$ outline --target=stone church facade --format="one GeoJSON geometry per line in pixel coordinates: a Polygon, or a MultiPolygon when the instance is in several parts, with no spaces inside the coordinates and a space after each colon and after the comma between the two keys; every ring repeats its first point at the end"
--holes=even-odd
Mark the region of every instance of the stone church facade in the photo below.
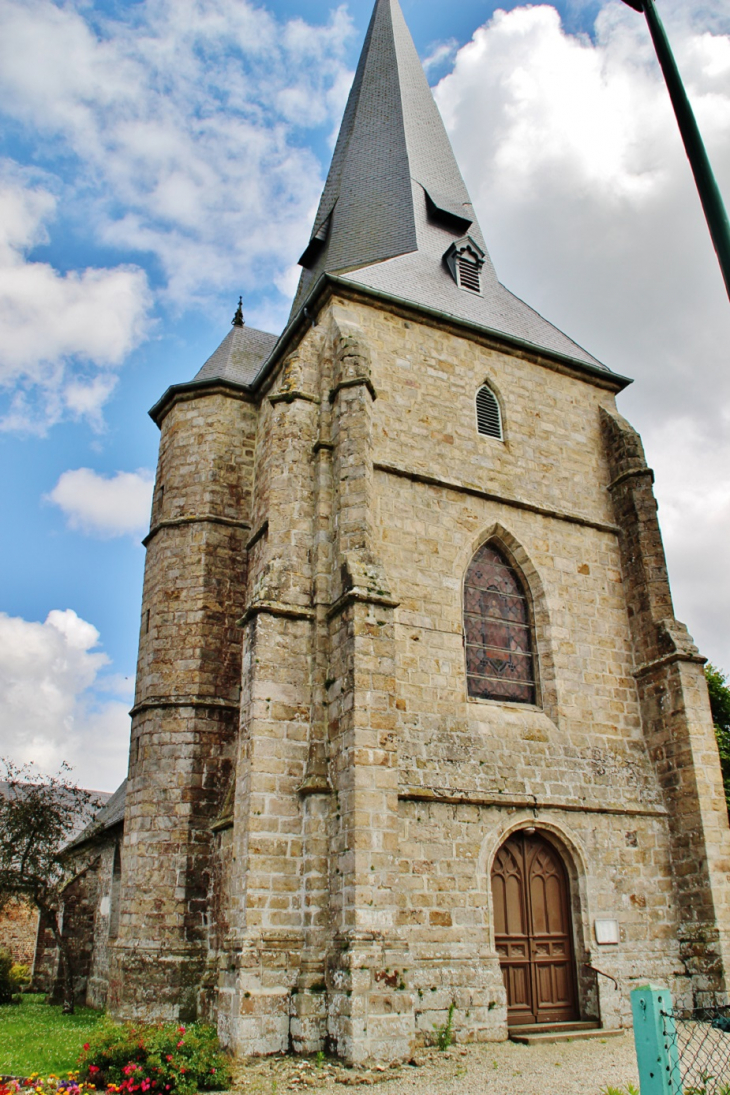
{"type": "Polygon", "coordinates": [[[502,1039],[510,1027],[593,1021],[610,1028],[629,1023],[628,991],[637,980],[662,980],[681,998],[725,997],[729,941],[728,826],[701,656],[673,612],[650,472],[638,436],[616,410],[615,397],[627,384],[501,286],[397,1],[377,0],[288,326],[279,339],[245,326],[240,309],[229,335],[193,381],[171,387],[152,411],[162,435],[147,555],[115,941],[109,952],[108,1003],[117,1016],[214,1020],[225,1043],[240,1054],[330,1050],[352,1062],[404,1059],[451,1017],[459,1041],[502,1039]]]}

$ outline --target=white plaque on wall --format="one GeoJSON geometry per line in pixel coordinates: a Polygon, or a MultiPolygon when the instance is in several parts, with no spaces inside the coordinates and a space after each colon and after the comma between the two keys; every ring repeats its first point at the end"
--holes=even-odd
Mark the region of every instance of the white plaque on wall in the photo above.
{"type": "Polygon", "coordinates": [[[598,945],[616,945],[620,942],[619,925],[618,920],[614,919],[596,919],[594,924],[595,930],[596,941],[598,945]]]}

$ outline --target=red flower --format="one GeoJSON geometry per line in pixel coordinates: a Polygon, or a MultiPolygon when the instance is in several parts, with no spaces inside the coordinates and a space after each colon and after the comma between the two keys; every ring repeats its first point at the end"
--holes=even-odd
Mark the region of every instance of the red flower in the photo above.
{"type": "Polygon", "coordinates": [[[88,1051],[90,1049],[90,1045],[88,1042],[83,1045],[83,1049],[84,1051],[88,1051]]]}
{"type": "Polygon", "coordinates": [[[90,1065],[89,1068],[89,1072],[92,1074],[98,1073],[100,1071],[99,1067],[94,1065],[90,1065]]]}
{"type": "Polygon", "coordinates": [[[169,1062],[173,1061],[173,1056],[171,1055],[167,1055],[166,1060],[169,1062]]]}
{"type": "Polygon", "coordinates": [[[186,1029],[184,1026],[181,1026],[178,1028],[178,1032],[185,1035],[186,1029]]]}
{"type": "Polygon", "coordinates": [[[183,1040],[180,1040],[177,1044],[177,1046],[178,1048],[182,1047],[184,1043],[183,1040]]]}

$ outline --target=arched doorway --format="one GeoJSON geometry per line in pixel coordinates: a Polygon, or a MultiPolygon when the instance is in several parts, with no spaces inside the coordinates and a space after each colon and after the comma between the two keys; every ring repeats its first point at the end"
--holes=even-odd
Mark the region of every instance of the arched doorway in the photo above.
{"type": "Polygon", "coordinates": [[[574,1021],[579,1018],[578,1011],[569,884],[566,868],[556,848],[537,832],[523,830],[513,834],[499,849],[492,870],[495,940],[508,998],[508,1026],[574,1021]]]}

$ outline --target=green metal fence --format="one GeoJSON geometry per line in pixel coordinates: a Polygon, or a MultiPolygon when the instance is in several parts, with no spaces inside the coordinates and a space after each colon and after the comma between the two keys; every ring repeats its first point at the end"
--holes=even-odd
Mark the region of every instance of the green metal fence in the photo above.
{"type": "Polygon", "coordinates": [[[641,1095],[730,1095],[730,1006],[684,1009],[675,1007],[668,989],[647,985],[632,991],[632,1005],[636,1051],[639,1070],[641,1095]]]}

